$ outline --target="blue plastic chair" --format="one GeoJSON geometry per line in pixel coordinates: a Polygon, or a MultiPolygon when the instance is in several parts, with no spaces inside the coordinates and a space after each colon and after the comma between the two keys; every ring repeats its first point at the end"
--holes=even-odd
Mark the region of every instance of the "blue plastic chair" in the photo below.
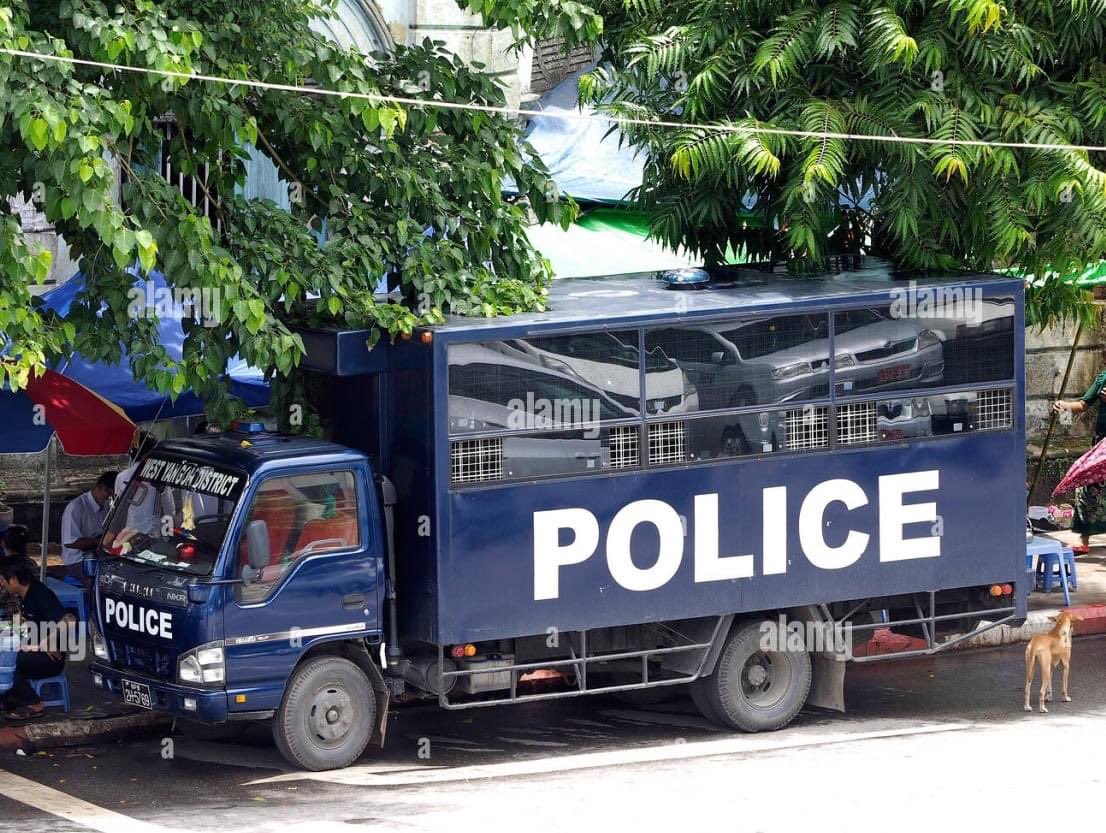
{"type": "Polygon", "coordinates": [[[1070,605],[1069,587],[1077,590],[1076,566],[1073,551],[1069,548],[1063,548],[1059,553],[1053,552],[1041,553],[1038,557],[1036,572],[1036,585],[1045,592],[1051,592],[1058,579],[1064,596],[1065,605],[1070,605]]]}
{"type": "Polygon", "coordinates": [[[66,581],[59,580],[49,576],[46,581],[47,586],[57,595],[59,600],[65,608],[74,612],[80,622],[87,621],[87,606],[84,589],[80,586],[75,586],[66,581]]]}
{"type": "Polygon", "coordinates": [[[65,672],[56,676],[32,680],[30,681],[32,686],[46,707],[62,706],[67,715],[71,709],[69,684],[65,672]]]}

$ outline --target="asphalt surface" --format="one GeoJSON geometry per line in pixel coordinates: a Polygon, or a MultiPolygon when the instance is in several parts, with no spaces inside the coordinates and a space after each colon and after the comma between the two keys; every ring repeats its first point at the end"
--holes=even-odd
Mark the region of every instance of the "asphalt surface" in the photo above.
{"type": "Polygon", "coordinates": [[[422,705],[393,714],[384,750],[371,750],[353,769],[314,775],[290,771],[259,726],[240,744],[204,743],[178,737],[66,750],[25,757],[0,755],[0,817],[7,828],[25,833],[80,831],[291,831],[549,829],[670,829],[690,824],[742,831],[850,830],[873,826],[901,831],[984,824],[1005,830],[1038,830],[1088,820],[1099,826],[1106,795],[1100,751],[1106,748],[1106,637],[1085,637],[1074,643],[1071,703],[1052,703],[1050,715],[1023,713],[1024,646],[979,650],[940,657],[852,666],[847,683],[848,715],[806,711],[782,733],[736,735],[705,722],[686,698],[650,707],[631,707],[604,697],[453,712],[422,705]]]}

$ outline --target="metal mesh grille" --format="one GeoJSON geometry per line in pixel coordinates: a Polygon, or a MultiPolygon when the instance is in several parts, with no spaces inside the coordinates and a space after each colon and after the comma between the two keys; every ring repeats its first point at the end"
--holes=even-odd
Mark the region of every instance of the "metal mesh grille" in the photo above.
{"type": "Polygon", "coordinates": [[[875,442],[877,438],[876,402],[860,402],[839,405],[836,408],[836,422],[837,442],[842,445],[854,445],[875,442]]]}
{"type": "Polygon", "coordinates": [[[609,445],[610,469],[619,469],[637,466],[640,460],[640,430],[638,425],[613,426],[609,432],[609,445]]]}
{"type": "Polygon", "coordinates": [[[808,406],[804,408],[785,411],[786,446],[790,451],[828,447],[828,411],[826,406],[808,406]]]}
{"type": "Polygon", "coordinates": [[[456,484],[498,480],[504,477],[502,438],[485,438],[470,440],[459,440],[451,443],[451,482],[456,484]]]}
{"type": "Polygon", "coordinates": [[[1010,428],[1012,421],[1012,401],[1010,389],[990,390],[979,392],[977,403],[978,412],[977,423],[979,430],[998,429],[1010,428]]]}
{"type": "Polygon", "coordinates": [[[658,422],[649,425],[649,464],[654,465],[682,462],[686,459],[686,435],[684,422],[658,422]]]}

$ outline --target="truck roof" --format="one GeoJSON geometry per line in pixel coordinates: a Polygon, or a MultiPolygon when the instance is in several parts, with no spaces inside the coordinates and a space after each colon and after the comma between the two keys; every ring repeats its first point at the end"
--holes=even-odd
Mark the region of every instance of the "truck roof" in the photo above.
{"type": "Polygon", "coordinates": [[[153,455],[168,454],[184,456],[195,461],[223,467],[231,467],[252,473],[270,462],[289,459],[317,458],[321,460],[362,459],[365,455],[340,445],[310,437],[286,435],[263,431],[253,432],[231,430],[220,434],[202,435],[188,438],[165,440],[157,445],[153,455]]]}
{"type": "Polygon", "coordinates": [[[810,304],[855,301],[856,296],[885,294],[894,289],[905,290],[913,280],[916,287],[1018,281],[998,274],[965,271],[927,272],[901,272],[888,262],[867,256],[858,268],[825,275],[797,276],[742,267],[721,267],[707,270],[711,276],[710,284],[704,289],[670,289],[661,279],[662,271],[554,280],[550,285],[549,310],[494,318],[448,316],[444,324],[431,328],[440,333],[458,333],[514,327],[533,328],[590,322],[606,324],[690,314],[769,312],[798,303],[810,304]]]}

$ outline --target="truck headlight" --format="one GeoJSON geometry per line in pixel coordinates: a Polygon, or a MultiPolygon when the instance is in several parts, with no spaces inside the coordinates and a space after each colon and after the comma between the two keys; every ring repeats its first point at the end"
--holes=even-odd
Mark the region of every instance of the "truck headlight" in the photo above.
{"type": "Polygon", "coordinates": [[[772,376],[774,380],[784,380],[793,378],[811,373],[811,364],[804,362],[797,362],[772,369],[772,376]]]}
{"type": "Polygon", "coordinates": [[[851,354],[845,353],[836,354],[835,361],[835,368],[840,369],[840,368],[855,367],[857,363],[855,359],[851,354]]]}
{"type": "Polygon", "coordinates": [[[182,654],[179,659],[177,677],[179,682],[205,685],[220,684],[225,682],[225,662],[224,651],[221,646],[212,646],[208,645],[196,648],[182,654]]]}
{"type": "Polygon", "coordinates": [[[93,617],[89,617],[89,634],[91,638],[93,654],[96,658],[107,661],[111,661],[106,641],[100,633],[97,628],[93,617]]]}

